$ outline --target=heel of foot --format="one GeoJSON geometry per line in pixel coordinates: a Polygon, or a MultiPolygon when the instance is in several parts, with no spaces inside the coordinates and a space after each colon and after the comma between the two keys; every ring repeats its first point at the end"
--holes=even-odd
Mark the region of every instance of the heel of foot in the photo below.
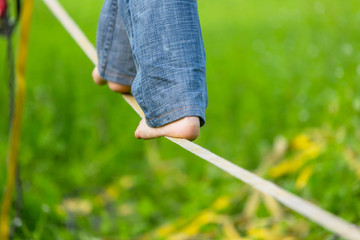
{"type": "Polygon", "coordinates": [[[200,129],[200,122],[198,117],[186,117],[185,119],[187,122],[184,127],[183,131],[183,135],[182,137],[191,141],[195,140],[199,135],[200,129]]]}
{"type": "Polygon", "coordinates": [[[200,122],[198,117],[186,117],[157,128],[152,128],[148,126],[144,120],[141,121],[135,132],[135,137],[143,139],[150,139],[159,137],[163,136],[186,139],[192,141],[196,139],[199,135],[200,127],[200,122]]]}
{"type": "Polygon", "coordinates": [[[199,135],[200,127],[200,122],[198,117],[186,117],[167,125],[167,126],[171,127],[167,133],[166,136],[179,138],[183,138],[191,141],[195,140],[199,135]]]}

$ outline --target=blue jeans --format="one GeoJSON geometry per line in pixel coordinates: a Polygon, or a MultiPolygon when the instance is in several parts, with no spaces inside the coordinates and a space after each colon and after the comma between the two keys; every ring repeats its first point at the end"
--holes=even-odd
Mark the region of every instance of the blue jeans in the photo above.
{"type": "Polygon", "coordinates": [[[187,116],[199,116],[201,127],[205,122],[205,110],[207,106],[206,69],[206,60],[198,14],[196,0],[105,0],[100,16],[97,35],[97,47],[99,62],[98,68],[101,77],[109,81],[125,85],[131,85],[132,93],[144,112],[147,124],[151,127],[158,127],[187,116]]]}

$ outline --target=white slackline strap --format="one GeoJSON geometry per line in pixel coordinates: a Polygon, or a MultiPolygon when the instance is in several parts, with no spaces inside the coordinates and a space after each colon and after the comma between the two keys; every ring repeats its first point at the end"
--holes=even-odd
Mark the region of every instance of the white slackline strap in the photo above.
{"type": "MultiPolygon", "coordinates": [[[[168,137],[167,138],[171,141],[177,144],[190,152],[211,163],[221,169],[253,187],[258,190],[273,197],[286,206],[309,219],[322,226],[328,230],[350,240],[360,240],[360,229],[356,226],[344,220],[289,192],[270,182],[265,180],[254,174],[238,166],[223,158],[218,156],[206,149],[194,143],[184,139],[179,139],[168,137]]],[[[57,0],[43,0],[44,2],[73,38],[89,58],[96,66],[97,62],[97,58],[96,51],[94,47],[81,30],[67,13],[57,0]]],[[[142,117],[144,117],[143,113],[133,96],[129,95],[123,94],[124,98],[135,111],[142,117]]]]}

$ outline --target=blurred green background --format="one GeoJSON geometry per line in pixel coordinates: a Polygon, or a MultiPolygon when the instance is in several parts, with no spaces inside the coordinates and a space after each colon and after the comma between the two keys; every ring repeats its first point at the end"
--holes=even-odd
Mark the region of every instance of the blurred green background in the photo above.
{"type": "MultiPolygon", "coordinates": [[[[121,98],[107,88],[94,85],[90,77],[93,66],[90,62],[41,1],[36,0],[30,43],[27,76],[27,93],[20,152],[21,178],[23,182],[23,201],[22,216],[13,220],[14,239],[281,239],[338,239],[334,235],[273,201],[213,166],[164,139],[147,141],[137,140],[132,135],[140,119],[121,98]]],[[[209,99],[207,122],[196,142],[212,151],[355,224],[360,224],[360,143],[360,30],[360,2],[355,0],[289,1],[282,0],[254,1],[236,0],[198,0],[199,9],[207,57],[207,75],[209,99]]],[[[0,198],[5,184],[8,141],[8,93],[5,64],[6,41],[0,38],[0,198]]],[[[95,43],[97,21],[102,4],[101,0],[60,0],[63,5],[93,43],[95,43]]]]}

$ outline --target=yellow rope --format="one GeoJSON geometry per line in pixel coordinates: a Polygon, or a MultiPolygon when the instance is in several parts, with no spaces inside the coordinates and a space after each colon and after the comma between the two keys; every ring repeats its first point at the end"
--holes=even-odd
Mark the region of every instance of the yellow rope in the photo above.
{"type": "Polygon", "coordinates": [[[30,27],[33,10],[33,0],[24,0],[20,25],[20,36],[16,67],[16,92],[14,113],[11,125],[9,150],[8,159],[8,173],[5,193],[3,199],[0,218],[0,239],[3,240],[9,239],[9,218],[13,193],[14,192],[17,166],[17,159],[18,155],[23,111],[25,98],[25,88],[26,84],[25,77],[26,64],[30,27]]]}

